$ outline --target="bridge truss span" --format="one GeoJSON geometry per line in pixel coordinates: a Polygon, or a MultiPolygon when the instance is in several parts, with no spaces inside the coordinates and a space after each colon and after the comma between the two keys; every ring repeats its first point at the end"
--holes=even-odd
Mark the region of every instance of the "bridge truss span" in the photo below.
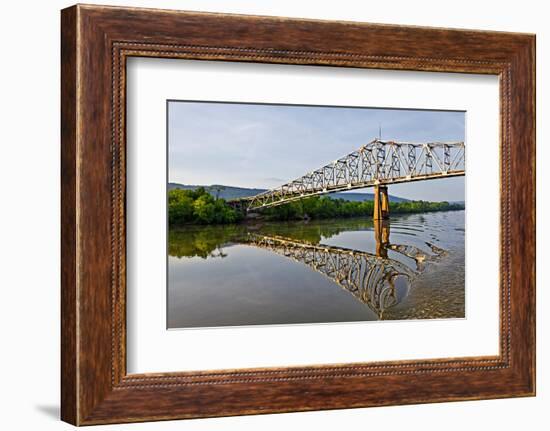
{"type": "Polygon", "coordinates": [[[465,175],[465,142],[433,142],[421,143],[388,141],[376,139],[351,153],[285,184],[252,197],[241,200],[247,210],[256,210],[275,206],[317,195],[376,186],[385,186],[398,183],[434,179],[445,177],[461,176],[465,175]]]}

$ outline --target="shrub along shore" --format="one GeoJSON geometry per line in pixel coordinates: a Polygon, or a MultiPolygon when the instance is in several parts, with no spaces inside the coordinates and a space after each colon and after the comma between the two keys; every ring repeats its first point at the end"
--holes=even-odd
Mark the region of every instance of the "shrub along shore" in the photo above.
{"type": "MultiPolygon", "coordinates": [[[[227,224],[238,223],[244,220],[244,215],[230,206],[222,199],[216,199],[203,188],[192,190],[173,189],[168,192],[168,215],[170,227],[188,224],[227,224]]],[[[297,201],[263,210],[261,214],[265,219],[282,221],[312,219],[340,218],[364,216],[372,216],[374,208],[374,201],[349,201],[342,199],[332,199],[326,196],[315,196],[297,201]]],[[[390,202],[390,214],[415,213],[439,211],[460,210],[465,209],[463,204],[444,202],[411,201],[403,202],[390,202]]]]}

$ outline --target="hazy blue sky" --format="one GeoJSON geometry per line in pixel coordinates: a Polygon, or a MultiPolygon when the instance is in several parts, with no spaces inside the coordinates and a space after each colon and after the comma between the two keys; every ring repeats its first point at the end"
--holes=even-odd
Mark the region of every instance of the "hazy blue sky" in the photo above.
{"type": "MultiPolygon", "coordinates": [[[[363,108],[318,107],[275,105],[236,104],[170,101],[168,115],[169,151],[169,181],[185,184],[221,184],[240,187],[271,188],[286,183],[349,153],[377,137],[381,126],[383,139],[420,142],[427,141],[463,141],[465,130],[465,112],[402,110],[363,108]]],[[[411,199],[464,201],[464,177],[390,185],[389,194],[411,199]]]]}

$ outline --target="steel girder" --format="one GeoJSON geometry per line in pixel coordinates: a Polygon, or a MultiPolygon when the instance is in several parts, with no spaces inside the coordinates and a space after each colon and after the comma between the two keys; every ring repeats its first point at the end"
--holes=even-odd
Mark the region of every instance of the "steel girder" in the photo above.
{"type": "Polygon", "coordinates": [[[231,202],[240,201],[247,210],[255,210],[280,205],[312,196],[341,191],[370,187],[378,184],[383,185],[422,180],[465,175],[465,142],[439,142],[417,143],[387,141],[376,139],[357,150],[290,182],[252,197],[236,200],[231,202]]]}

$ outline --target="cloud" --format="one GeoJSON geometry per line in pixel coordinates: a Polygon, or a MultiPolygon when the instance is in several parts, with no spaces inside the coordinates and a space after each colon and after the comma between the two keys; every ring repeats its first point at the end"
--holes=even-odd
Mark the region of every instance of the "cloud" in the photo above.
{"type": "Polygon", "coordinates": [[[288,179],[276,177],[267,177],[262,179],[267,183],[273,183],[282,184],[288,181],[288,179]]]}

